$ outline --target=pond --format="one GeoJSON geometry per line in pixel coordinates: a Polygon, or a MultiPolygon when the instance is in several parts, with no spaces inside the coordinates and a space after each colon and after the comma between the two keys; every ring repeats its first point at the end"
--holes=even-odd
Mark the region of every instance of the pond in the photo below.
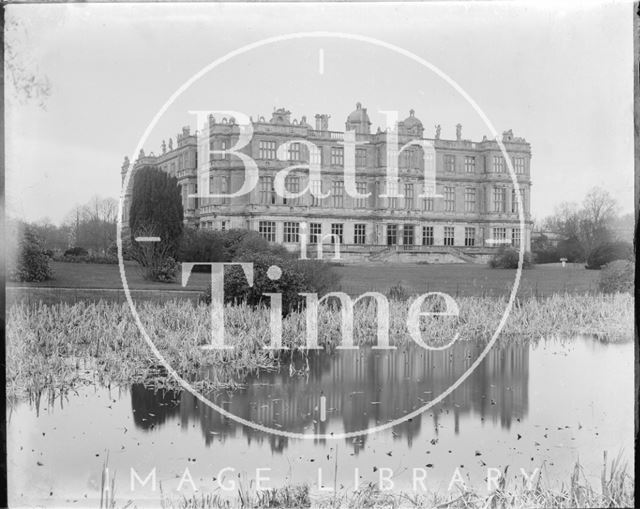
{"type": "MultiPolygon", "coordinates": [[[[490,467],[530,475],[539,467],[548,483],[567,481],[578,458],[589,481],[598,486],[604,450],[613,458],[621,451],[628,462],[633,461],[634,417],[633,373],[634,361],[633,343],[608,344],[583,337],[565,341],[549,340],[533,344],[514,342],[494,347],[470,377],[445,399],[414,418],[387,430],[350,439],[294,439],[265,433],[236,423],[185,392],[155,392],[139,384],[117,389],[91,385],[52,401],[24,402],[7,409],[8,428],[9,500],[11,505],[99,506],[102,468],[108,456],[108,470],[116,479],[116,497],[122,504],[131,498],[139,505],[158,506],[159,486],[166,495],[191,495],[194,486],[201,491],[235,495],[239,484],[254,489],[259,477],[262,488],[308,483],[313,494],[332,488],[347,490],[370,483],[392,483],[393,491],[446,491],[457,473],[471,486],[484,487],[490,467]],[[132,471],[143,481],[155,469],[156,491],[150,481],[131,490],[132,471]]],[[[346,433],[389,422],[423,406],[457,380],[481,351],[481,345],[458,343],[443,352],[426,352],[412,345],[393,351],[365,349],[315,353],[307,361],[296,357],[279,371],[251,377],[242,390],[214,392],[206,396],[232,414],[268,427],[298,433],[346,433]]]]}

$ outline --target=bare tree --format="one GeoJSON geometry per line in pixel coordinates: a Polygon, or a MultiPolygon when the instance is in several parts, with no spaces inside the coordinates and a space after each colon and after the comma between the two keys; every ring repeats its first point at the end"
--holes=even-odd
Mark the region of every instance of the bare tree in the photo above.
{"type": "Polygon", "coordinates": [[[593,250],[598,246],[612,239],[612,223],[616,216],[617,204],[615,200],[607,191],[597,187],[590,190],[580,206],[574,203],[561,203],[556,209],[553,215],[544,221],[545,228],[560,234],[569,240],[577,240],[582,248],[584,259],[587,259],[593,250]]]}
{"type": "Polygon", "coordinates": [[[584,199],[580,217],[579,239],[585,251],[586,258],[599,245],[612,239],[612,224],[616,214],[617,204],[614,198],[606,191],[600,188],[592,188],[584,199]]]}
{"type": "Polygon", "coordinates": [[[116,240],[117,200],[110,198],[102,198],[98,196],[94,196],[84,205],[74,207],[65,217],[64,224],[70,229],[73,245],[86,248],[100,254],[105,254],[109,248],[116,240]]]}

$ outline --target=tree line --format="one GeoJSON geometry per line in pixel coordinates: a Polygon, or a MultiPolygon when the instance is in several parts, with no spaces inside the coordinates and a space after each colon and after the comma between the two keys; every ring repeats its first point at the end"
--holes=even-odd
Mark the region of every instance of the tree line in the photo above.
{"type": "Polygon", "coordinates": [[[601,258],[628,258],[633,252],[632,242],[633,238],[634,218],[632,214],[619,215],[619,204],[607,191],[597,187],[590,190],[581,203],[563,202],[556,207],[554,213],[539,223],[537,229],[543,233],[532,240],[532,250],[538,262],[555,261],[564,258],[571,262],[585,262],[589,265],[602,265],[597,261],[601,258]],[[548,233],[558,236],[559,240],[553,241],[548,233]]]}
{"type": "Polygon", "coordinates": [[[40,239],[44,249],[55,254],[62,254],[71,248],[80,247],[85,249],[93,255],[106,256],[115,244],[118,206],[118,200],[111,198],[103,198],[99,196],[93,196],[86,204],[74,206],[66,215],[61,223],[56,225],[47,218],[33,222],[16,221],[17,226],[22,228],[28,227],[30,231],[40,239]]]}

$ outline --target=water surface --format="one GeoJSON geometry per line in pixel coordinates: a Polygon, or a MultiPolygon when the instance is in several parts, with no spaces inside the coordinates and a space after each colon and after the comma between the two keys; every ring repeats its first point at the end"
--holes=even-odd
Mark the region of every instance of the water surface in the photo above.
{"type": "MultiPolygon", "coordinates": [[[[151,485],[131,491],[130,481],[132,468],[143,480],[154,467],[164,493],[190,495],[193,486],[187,481],[177,490],[186,469],[200,491],[215,491],[236,481],[250,487],[258,475],[269,478],[262,484],[274,488],[287,483],[308,483],[316,495],[320,487],[350,490],[357,483],[379,483],[381,475],[391,475],[395,491],[423,489],[413,485],[414,469],[427,472],[425,486],[430,490],[446,491],[457,470],[468,483],[483,490],[488,467],[531,473],[537,466],[551,482],[567,481],[577,458],[594,485],[598,485],[603,451],[614,457],[621,450],[630,462],[633,454],[633,344],[605,344],[587,338],[567,341],[542,341],[536,345],[513,343],[494,347],[470,377],[442,402],[409,421],[385,431],[350,439],[311,440],[291,439],[255,431],[221,415],[186,392],[155,392],[139,384],[124,388],[86,387],[53,402],[23,403],[7,410],[10,499],[14,505],[97,505],[102,468],[108,454],[109,471],[116,476],[116,497],[122,502],[132,498],[139,504],[157,505],[159,493],[151,491],[151,485]]],[[[299,433],[339,433],[357,431],[401,417],[437,396],[459,378],[481,351],[481,345],[457,343],[445,352],[427,352],[413,346],[391,351],[361,350],[311,356],[308,365],[299,357],[279,371],[251,377],[243,390],[214,392],[207,396],[232,414],[269,427],[299,433]],[[326,398],[326,416],[320,413],[320,397],[326,398]]]]}

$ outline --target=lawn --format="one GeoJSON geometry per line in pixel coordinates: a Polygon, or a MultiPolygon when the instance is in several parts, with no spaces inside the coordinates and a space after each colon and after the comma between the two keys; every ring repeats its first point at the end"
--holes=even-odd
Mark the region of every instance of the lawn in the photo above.
{"type": "MultiPolygon", "coordinates": [[[[118,264],[97,264],[83,263],[51,262],[55,279],[39,283],[8,283],[13,286],[45,287],[56,288],[70,288],[119,289],[123,288],[118,264]]],[[[125,262],[125,273],[129,288],[139,290],[204,290],[210,283],[210,275],[203,273],[193,273],[186,288],[182,287],[179,279],[173,283],[150,282],[143,279],[137,263],[133,262],[125,262]]]]}
{"type": "MultiPolygon", "coordinates": [[[[464,264],[406,264],[354,265],[335,266],[336,271],[342,276],[342,290],[352,295],[356,295],[369,291],[387,292],[388,288],[400,282],[413,293],[421,293],[429,291],[440,291],[456,296],[496,296],[509,294],[516,274],[516,270],[491,269],[484,265],[464,264]]],[[[599,271],[587,270],[577,264],[562,268],[560,264],[546,264],[523,270],[518,294],[522,296],[534,295],[545,296],[555,293],[585,293],[597,290],[599,271]]],[[[118,265],[53,262],[55,280],[38,283],[9,283],[14,286],[85,289],[123,289],[118,265]]],[[[134,290],[163,292],[183,290],[202,291],[210,284],[210,275],[205,273],[193,273],[186,287],[181,287],[180,282],[168,283],[157,283],[144,280],[135,263],[126,262],[126,274],[129,287],[134,290]]]]}
{"type": "MultiPolygon", "coordinates": [[[[444,292],[454,296],[489,296],[508,295],[511,291],[517,271],[504,269],[490,269],[486,265],[468,264],[432,264],[428,265],[406,264],[391,264],[387,265],[347,265],[335,268],[342,276],[342,289],[350,294],[359,294],[369,291],[385,291],[390,287],[400,282],[414,293],[422,293],[432,291],[444,292]]],[[[586,270],[581,264],[569,264],[564,268],[559,264],[543,264],[530,269],[523,270],[518,292],[522,296],[536,295],[547,296],[556,293],[583,293],[597,291],[600,270],[586,270]]]]}

